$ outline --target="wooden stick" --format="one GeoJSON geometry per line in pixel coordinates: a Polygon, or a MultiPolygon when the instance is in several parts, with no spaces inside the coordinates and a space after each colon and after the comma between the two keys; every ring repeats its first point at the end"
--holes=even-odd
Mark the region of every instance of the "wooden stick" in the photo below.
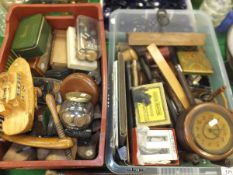
{"type": "Polygon", "coordinates": [[[181,85],[177,79],[175,75],[169,66],[165,59],[160,52],[157,46],[153,43],[154,44],[150,44],[147,48],[149,52],[152,56],[155,62],[158,66],[160,70],[164,76],[170,86],[178,98],[185,109],[187,109],[190,105],[187,98],[181,85]]]}
{"type": "Polygon", "coordinates": [[[146,32],[133,32],[128,34],[128,44],[131,45],[137,46],[142,45],[148,45],[152,43],[154,43],[158,46],[203,46],[205,43],[206,36],[205,34],[197,33],[171,33],[173,32],[166,33],[146,32]]]}

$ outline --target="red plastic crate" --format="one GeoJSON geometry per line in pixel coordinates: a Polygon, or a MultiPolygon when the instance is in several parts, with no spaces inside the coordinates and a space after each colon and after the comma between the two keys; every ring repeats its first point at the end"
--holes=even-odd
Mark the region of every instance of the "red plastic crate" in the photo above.
{"type": "MultiPolygon", "coordinates": [[[[101,122],[100,139],[98,149],[98,154],[95,160],[67,160],[45,161],[41,161],[37,160],[33,161],[0,161],[0,169],[19,168],[27,168],[48,169],[77,168],[94,167],[98,167],[103,166],[104,161],[105,143],[106,128],[107,94],[107,63],[106,50],[105,37],[103,17],[102,10],[99,4],[87,3],[85,4],[74,4],[52,5],[39,4],[31,5],[16,5],[11,7],[9,11],[8,15],[6,19],[6,27],[5,38],[2,47],[0,51],[0,72],[4,71],[8,56],[10,52],[11,45],[18,25],[20,20],[24,17],[32,15],[39,13],[45,14],[47,20],[51,26],[55,29],[67,29],[68,26],[75,26],[76,18],[79,15],[84,15],[89,16],[98,20],[100,24],[100,30],[99,30],[102,55],[101,61],[102,89],[102,115],[101,122]],[[69,12],[70,16],[48,16],[52,12],[69,12]]],[[[0,147],[0,158],[2,158],[6,150],[7,143],[1,142],[0,147]]]]}

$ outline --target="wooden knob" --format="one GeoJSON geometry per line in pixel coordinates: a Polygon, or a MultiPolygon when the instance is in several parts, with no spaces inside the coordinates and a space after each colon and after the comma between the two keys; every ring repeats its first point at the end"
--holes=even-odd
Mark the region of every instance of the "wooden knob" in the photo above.
{"type": "Polygon", "coordinates": [[[122,57],[124,61],[137,60],[138,60],[138,56],[134,49],[130,48],[120,53],[119,56],[121,59],[122,57]]]}

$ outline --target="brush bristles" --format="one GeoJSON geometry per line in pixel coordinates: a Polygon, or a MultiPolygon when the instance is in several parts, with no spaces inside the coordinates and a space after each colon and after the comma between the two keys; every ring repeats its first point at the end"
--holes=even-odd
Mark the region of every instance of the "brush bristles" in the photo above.
{"type": "MultiPolygon", "coordinates": [[[[3,132],[2,127],[2,123],[4,120],[3,116],[0,116],[0,134],[4,133],[3,132]]],[[[0,142],[2,140],[0,137],[0,142]]]]}

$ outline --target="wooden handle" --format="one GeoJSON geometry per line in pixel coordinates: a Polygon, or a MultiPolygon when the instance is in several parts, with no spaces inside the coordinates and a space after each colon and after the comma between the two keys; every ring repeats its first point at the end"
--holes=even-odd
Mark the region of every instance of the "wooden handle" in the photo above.
{"type": "Polygon", "coordinates": [[[46,103],[48,106],[52,115],[54,122],[55,123],[60,123],[60,121],[57,113],[55,100],[53,96],[51,94],[47,94],[46,97],[46,103]]]}
{"type": "Polygon", "coordinates": [[[133,60],[132,63],[132,73],[133,77],[132,75],[133,82],[133,86],[135,86],[135,87],[139,85],[138,68],[137,70],[138,64],[137,60],[133,60]]]}
{"type": "MultiPolygon", "coordinates": [[[[55,101],[54,97],[50,94],[47,94],[46,97],[46,102],[49,108],[53,118],[59,138],[61,138],[61,139],[66,137],[62,126],[60,122],[59,117],[57,113],[57,110],[55,101]]],[[[68,160],[72,160],[71,150],[69,149],[64,150],[65,152],[65,154],[68,160]]]]}
{"type": "Polygon", "coordinates": [[[17,135],[13,136],[5,135],[3,133],[2,137],[4,140],[27,146],[40,148],[51,149],[65,149],[70,148],[73,146],[73,142],[71,138],[67,137],[61,139],[53,137],[54,138],[44,138],[31,136],[23,135],[17,135]]]}
{"type": "Polygon", "coordinates": [[[47,94],[46,97],[46,103],[48,106],[52,115],[56,128],[59,138],[64,138],[65,136],[65,134],[63,128],[59,119],[58,112],[57,114],[57,109],[54,97],[50,94],[47,94]]]}

